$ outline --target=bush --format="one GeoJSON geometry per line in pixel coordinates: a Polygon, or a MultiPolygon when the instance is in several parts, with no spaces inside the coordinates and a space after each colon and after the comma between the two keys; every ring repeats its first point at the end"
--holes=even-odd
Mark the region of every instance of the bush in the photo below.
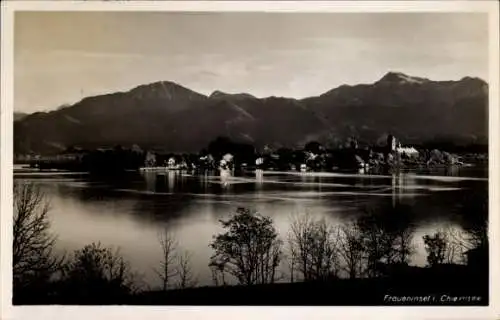
{"type": "Polygon", "coordinates": [[[93,243],[79,250],[75,251],[73,259],[65,265],[65,272],[63,281],[64,293],[82,302],[93,301],[93,300],[104,301],[109,299],[122,298],[135,290],[134,285],[134,277],[130,270],[129,264],[120,256],[118,249],[114,252],[109,248],[105,248],[101,247],[100,243],[93,243]]]}
{"type": "Polygon", "coordinates": [[[423,237],[425,248],[427,252],[427,258],[428,266],[434,266],[445,263],[454,263],[456,259],[456,255],[461,253],[460,252],[456,253],[456,249],[460,249],[450,238],[451,232],[439,231],[432,235],[424,235],[423,237]]]}

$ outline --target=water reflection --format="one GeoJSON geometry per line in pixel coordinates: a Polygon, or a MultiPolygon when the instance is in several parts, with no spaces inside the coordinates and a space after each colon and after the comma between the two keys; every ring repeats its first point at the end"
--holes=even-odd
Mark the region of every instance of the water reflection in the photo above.
{"type": "Polygon", "coordinates": [[[171,171],[167,171],[166,176],[168,183],[168,190],[169,192],[173,192],[174,190],[175,179],[178,178],[175,176],[179,173],[176,171],[175,171],[169,170],[171,171]]]}
{"type": "MultiPolygon", "coordinates": [[[[214,235],[221,231],[219,220],[233,214],[239,206],[254,209],[272,218],[282,239],[286,239],[292,214],[308,212],[316,217],[323,217],[333,224],[338,225],[357,218],[363,214],[363,208],[387,206],[395,208],[406,205],[405,213],[411,217],[417,251],[411,260],[412,264],[425,265],[425,252],[421,243],[421,237],[446,226],[455,226],[459,231],[462,226],[473,225],[471,220],[476,214],[487,217],[487,208],[479,206],[487,199],[487,181],[437,179],[429,177],[425,179],[414,173],[382,177],[309,174],[270,174],[257,169],[254,174],[246,176],[235,176],[231,173],[216,172],[193,175],[178,171],[168,171],[160,173],[144,172],[140,175],[130,175],[118,181],[102,181],[83,178],[58,177],[39,179],[39,183],[51,199],[51,215],[54,231],[58,236],[60,248],[71,251],[94,241],[102,241],[104,245],[119,246],[133,267],[146,274],[146,278],[153,284],[156,278],[152,269],[159,261],[161,252],[156,234],[167,228],[176,234],[182,247],[193,252],[193,263],[202,285],[211,283],[211,275],[208,266],[209,257],[212,253],[208,245],[214,235]]],[[[460,177],[463,172],[454,172],[460,177]]]]}
{"type": "Polygon", "coordinates": [[[459,174],[459,170],[460,170],[459,166],[448,166],[446,169],[446,175],[449,176],[458,176],[459,174]]]}
{"type": "Polygon", "coordinates": [[[143,174],[145,180],[146,186],[146,190],[149,191],[153,192],[156,191],[157,172],[151,172],[145,171],[141,174],[143,174]]]}
{"type": "Polygon", "coordinates": [[[259,169],[258,168],[255,172],[256,186],[257,190],[261,190],[263,186],[264,181],[264,177],[263,170],[259,169]]]}
{"type": "Polygon", "coordinates": [[[203,174],[199,175],[199,185],[203,191],[207,190],[208,186],[208,173],[206,170],[203,174]]]}
{"type": "Polygon", "coordinates": [[[220,177],[221,185],[223,188],[224,189],[228,189],[231,187],[230,180],[230,179],[232,176],[231,172],[229,170],[225,170],[221,169],[220,172],[220,177]]]}
{"type": "Polygon", "coordinates": [[[392,205],[394,208],[396,204],[398,199],[397,195],[398,191],[398,187],[397,182],[398,182],[397,178],[395,174],[394,175],[393,173],[391,182],[392,190],[392,205]]]}

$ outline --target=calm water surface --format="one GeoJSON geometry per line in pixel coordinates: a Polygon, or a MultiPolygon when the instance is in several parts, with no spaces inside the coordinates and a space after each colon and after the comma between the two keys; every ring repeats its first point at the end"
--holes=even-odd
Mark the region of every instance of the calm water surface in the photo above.
{"type": "Polygon", "coordinates": [[[363,208],[398,203],[411,205],[412,214],[417,226],[414,237],[417,252],[412,259],[413,265],[425,265],[425,251],[423,247],[422,236],[450,226],[460,229],[460,219],[456,216],[461,200],[472,192],[487,192],[487,171],[483,168],[456,168],[452,170],[441,170],[433,172],[412,172],[394,176],[374,176],[359,174],[257,172],[251,175],[236,177],[213,175],[194,175],[178,172],[166,172],[161,175],[154,173],[130,173],[118,180],[108,181],[92,179],[85,175],[39,174],[16,174],[14,179],[34,181],[39,184],[50,200],[51,208],[52,229],[58,236],[57,250],[71,252],[93,242],[120,249],[123,256],[130,262],[133,269],[142,275],[143,280],[152,287],[159,286],[160,282],[153,269],[159,266],[162,253],[158,235],[166,229],[175,235],[181,248],[192,252],[192,264],[200,285],[208,285],[212,283],[211,273],[208,264],[212,251],[209,246],[213,236],[221,231],[219,219],[230,217],[238,207],[246,207],[271,217],[284,241],[293,215],[307,212],[317,217],[324,217],[335,225],[357,218],[363,208]]]}

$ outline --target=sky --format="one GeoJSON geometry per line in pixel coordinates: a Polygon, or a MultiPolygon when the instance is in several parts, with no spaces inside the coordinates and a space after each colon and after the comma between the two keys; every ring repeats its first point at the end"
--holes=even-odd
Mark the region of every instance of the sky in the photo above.
{"type": "Polygon", "coordinates": [[[281,96],[300,98],[321,94],[343,84],[373,83],[390,70],[434,80],[458,80],[468,75],[488,80],[488,22],[486,14],[476,13],[261,13],[213,12],[209,13],[183,12],[16,12],[14,32],[14,111],[30,113],[55,109],[62,105],[75,103],[85,97],[119,91],[127,91],[139,85],[159,81],[173,81],[193,90],[207,95],[216,90],[232,93],[247,92],[258,97],[281,96]]]}

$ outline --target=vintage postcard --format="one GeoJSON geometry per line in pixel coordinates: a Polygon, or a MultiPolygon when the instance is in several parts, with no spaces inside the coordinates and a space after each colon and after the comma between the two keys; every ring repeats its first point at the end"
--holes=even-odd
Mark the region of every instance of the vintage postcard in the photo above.
{"type": "Polygon", "coordinates": [[[388,317],[494,319],[498,314],[498,199],[494,196],[498,186],[498,3],[494,1],[280,2],[213,1],[41,2],[9,1],[2,3],[2,119],[1,125],[2,319],[104,317],[160,318],[167,316],[326,318],[379,316],[388,317]]]}

